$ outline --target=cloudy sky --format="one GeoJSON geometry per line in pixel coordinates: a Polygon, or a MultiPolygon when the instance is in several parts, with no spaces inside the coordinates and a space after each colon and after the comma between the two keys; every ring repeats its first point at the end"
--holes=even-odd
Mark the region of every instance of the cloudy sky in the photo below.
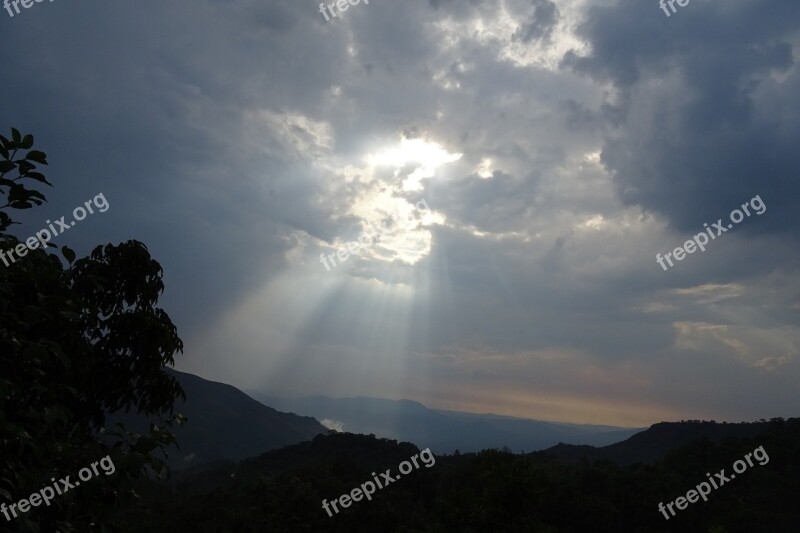
{"type": "Polygon", "coordinates": [[[29,213],[15,233],[24,238],[102,191],[111,209],[92,215],[57,239],[84,254],[99,243],[141,239],[166,269],[163,303],[187,345],[176,367],[211,379],[275,394],[410,398],[435,407],[554,420],[638,426],[685,417],[737,421],[800,415],[800,272],[798,268],[800,137],[800,3],[795,0],[693,0],[668,18],[655,0],[370,0],[326,20],[313,0],[56,1],[35,3],[12,17],[0,10],[1,127],[32,133],[50,160],[48,204],[29,213]],[[758,195],[767,210],[748,217],[666,271],[655,260],[713,224],[758,195]]]}

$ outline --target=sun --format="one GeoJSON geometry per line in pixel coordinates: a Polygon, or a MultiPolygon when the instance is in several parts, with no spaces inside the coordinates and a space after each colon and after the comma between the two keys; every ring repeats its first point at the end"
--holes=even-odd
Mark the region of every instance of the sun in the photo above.
{"type": "Polygon", "coordinates": [[[372,166],[389,166],[399,169],[406,165],[415,163],[419,166],[402,182],[403,191],[419,191],[423,189],[421,179],[433,177],[437,168],[443,165],[457,161],[462,158],[462,153],[450,153],[438,143],[418,138],[411,139],[403,138],[398,146],[391,147],[375,154],[371,154],[366,158],[372,166]]]}
{"type": "Polygon", "coordinates": [[[396,260],[411,266],[430,253],[432,237],[429,226],[445,223],[445,218],[425,198],[422,180],[433,177],[440,166],[457,161],[463,156],[459,153],[450,153],[438,143],[424,140],[403,138],[399,143],[367,155],[365,159],[373,179],[377,180],[375,171],[382,167],[392,168],[398,180],[394,185],[366,188],[352,206],[349,212],[361,220],[362,230],[365,234],[379,235],[378,243],[363,251],[362,256],[369,259],[390,263],[396,260]],[[401,171],[409,172],[408,166],[414,167],[407,176],[401,176],[401,171]]]}

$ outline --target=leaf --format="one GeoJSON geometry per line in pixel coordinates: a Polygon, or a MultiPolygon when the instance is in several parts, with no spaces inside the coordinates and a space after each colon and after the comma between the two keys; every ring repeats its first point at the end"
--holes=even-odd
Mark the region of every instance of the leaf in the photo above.
{"type": "MultiPolygon", "coordinates": [[[[30,197],[35,198],[33,197],[38,198],[45,202],[46,198],[42,193],[38,192],[40,191],[31,190],[29,193],[30,197]]],[[[40,205],[42,204],[38,204],[36,205],[40,205]]]]}
{"type": "Polygon", "coordinates": [[[12,224],[12,220],[6,213],[2,212],[0,212],[0,231],[4,231],[12,224]]]}
{"type": "Polygon", "coordinates": [[[23,175],[36,168],[33,164],[25,160],[20,160],[15,162],[19,169],[20,175],[23,175]]]}
{"type": "Polygon", "coordinates": [[[75,252],[68,247],[63,245],[62,250],[61,248],[62,253],[69,263],[71,265],[74,263],[76,255],[75,252]]]}
{"type": "Polygon", "coordinates": [[[37,205],[42,205],[43,201],[46,201],[46,197],[38,191],[26,189],[18,184],[10,187],[8,194],[8,202],[12,208],[27,208],[31,206],[23,207],[23,205],[32,202],[37,205]]]}
{"type": "Polygon", "coordinates": [[[0,161],[0,172],[6,173],[12,170],[17,167],[16,166],[13,161],[4,160],[6,161],[0,161]]]}
{"type": "Polygon", "coordinates": [[[28,152],[25,158],[26,159],[42,164],[47,165],[46,156],[44,152],[37,150],[32,150],[28,152]]]}
{"type": "Polygon", "coordinates": [[[23,149],[30,149],[33,145],[34,140],[33,135],[27,134],[29,135],[25,135],[20,143],[20,147],[23,149]]]}
{"type": "Polygon", "coordinates": [[[21,140],[21,135],[19,131],[15,128],[11,128],[12,134],[12,140],[18,144],[21,140]]]}
{"type": "Polygon", "coordinates": [[[46,184],[50,186],[53,186],[50,182],[49,183],[43,174],[36,172],[30,172],[25,176],[27,177],[46,184]]]}

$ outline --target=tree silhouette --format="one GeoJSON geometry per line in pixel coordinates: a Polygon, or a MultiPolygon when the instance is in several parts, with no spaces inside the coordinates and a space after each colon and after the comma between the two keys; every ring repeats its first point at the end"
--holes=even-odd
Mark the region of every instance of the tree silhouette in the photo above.
{"type": "MultiPolygon", "coordinates": [[[[12,504],[67,474],[75,477],[78,470],[109,454],[117,467],[114,477],[98,479],[14,520],[18,528],[47,531],[87,530],[99,526],[118,500],[131,492],[131,480],[144,475],[165,476],[167,466],[155,453],[175,441],[168,427],[183,418],[171,412],[175,400],[185,395],[175,379],[164,372],[164,366],[174,364],[173,355],[183,346],[172,321],[155,303],[163,291],[162,270],[141,242],[129,241],[122,244],[97,246],[89,256],[76,261],[74,252],[65,246],[60,250],[64,260],[38,247],[7,266],[0,264],[0,503],[12,504]],[[123,426],[108,432],[104,427],[107,414],[122,410],[165,416],[144,435],[128,433],[123,426]]],[[[23,244],[5,232],[14,221],[5,210],[30,208],[46,201],[44,194],[30,187],[36,183],[50,185],[36,165],[47,165],[46,154],[32,149],[34,138],[13,128],[10,140],[0,134],[0,192],[7,200],[0,208],[0,251],[23,244]]]]}

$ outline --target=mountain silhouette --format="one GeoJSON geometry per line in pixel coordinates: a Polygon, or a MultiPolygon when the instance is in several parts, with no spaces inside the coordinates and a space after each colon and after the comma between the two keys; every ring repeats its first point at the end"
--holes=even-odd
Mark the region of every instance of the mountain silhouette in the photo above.
{"type": "Polygon", "coordinates": [[[494,448],[508,448],[517,452],[543,450],[561,442],[602,446],[621,441],[645,428],[621,428],[610,426],[581,425],[541,421],[488,414],[475,414],[431,409],[418,402],[407,400],[394,400],[364,397],[348,398],[333,398],[318,396],[289,399],[266,395],[250,391],[250,395],[266,404],[287,411],[314,417],[329,427],[352,433],[369,434],[396,440],[412,442],[423,448],[429,447],[436,453],[468,452],[494,448]]]}
{"type": "MultiPolygon", "coordinates": [[[[188,417],[188,422],[181,426],[172,428],[178,439],[179,449],[173,446],[168,449],[170,466],[177,469],[186,468],[223,461],[235,461],[261,454],[269,450],[312,439],[329,431],[314,418],[285,413],[264,405],[233,386],[204,379],[191,374],[169,369],[167,371],[178,379],[186,395],[186,400],[176,402],[174,410],[188,417]]],[[[131,414],[113,417],[111,423],[122,421],[129,430],[143,431],[148,422],[144,417],[131,414]]]]}
{"type": "Polygon", "coordinates": [[[696,440],[704,438],[716,443],[728,438],[739,438],[752,437],[765,432],[782,419],[774,419],[768,422],[717,423],[713,421],[665,422],[655,424],[646,430],[636,434],[621,442],[602,447],[561,443],[544,451],[563,461],[576,462],[584,459],[590,462],[601,460],[606,460],[622,466],[638,463],[649,463],[662,458],[668,451],[696,440]]]}

